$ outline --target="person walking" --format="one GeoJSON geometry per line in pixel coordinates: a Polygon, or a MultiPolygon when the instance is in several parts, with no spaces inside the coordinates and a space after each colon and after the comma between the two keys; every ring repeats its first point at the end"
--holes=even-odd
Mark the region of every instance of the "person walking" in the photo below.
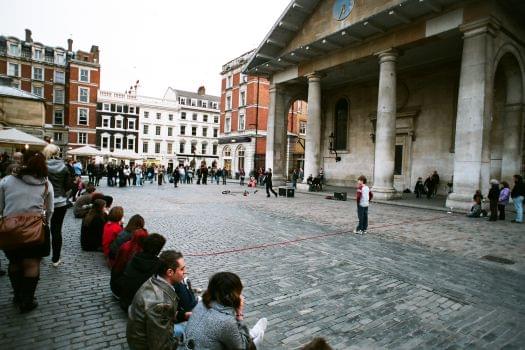
{"type": "Polygon", "coordinates": [[[435,170],[432,175],[431,177],[432,185],[433,193],[432,191],[432,196],[435,197],[439,188],[440,180],[440,178],[436,170],[435,170]]]}
{"type": "Polygon", "coordinates": [[[497,180],[493,179],[490,181],[491,187],[488,194],[488,198],[490,202],[490,216],[489,221],[497,221],[498,215],[498,202],[500,194],[499,182],[497,180]]]}
{"type": "Polygon", "coordinates": [[[274,197],[278,197],[277,193],[273,190],[272,175],[272,170],[270,167],[266,173],[265,172],[265,177],[264,181],[266,188],[267,198],[271,197],[270,195],[270,191],[276,196],[274,197]]]}
{"type": "MultiPolygon", "coordinates": [[[[54,206],[54,192],[52,183],[48,179],[48,170],[45,157],[41,152],[30,151],[25,153],[22,167],[17,176],[10,175],[0,180],[0,213],[3,218],[22,213],[39,215],[44,213],[48,221],[52,217],[54,206]]],[[[50,254],[50,231],[46,222],[43,228],[44,242],[30,245],[24,244],[12,249],[3,249],[9,262],[8,273],[14,294],[13,302],[18,306],[21,313],[25,313],[35,309],[38,305],[35,298],[35,293],[40,276],[40,269],[41,259],[50,254]]]]}
{"type": "Polygon", "coordinates": [[[244,186],[245,178],[246,174],[245,173],[244,168],[241,168],[239,173],[240,179],[240,186],[244,186]]]}
{"type": "Polygon", "coordinates": [[[523,223],[523,202],[525,195],[525,184],[523,178],[519,175],[513,175],[514,184],[511,195],[516,212],[516,216],[515,220],[510,221],[513,223],[523,223]]]}
{"type": "Polygon", "coordinates": [[[358,179],[358,184],[356,197],[357,205],[357,211],[359,223],[355,230],[353,232],[357,234],[366,234],[368,226],[368,210],[370,199],[372,201],[373,195],[369,188],[366,184],[367,180],[365,176],[361,175],[358,179]]]}
{"type": "Polygon", "coordinates": [[[510,191],[508,182],[504,181],[501,182],[502,188],[500,192],[498,202],[499,220],[505,220],[505,208],[509,201],[510,195],[510,191]]]}
{"type": "MultiPolygon", "coordinates": [[[[61,250],[63,242],[62,233],[62,229],[64,218],[68,208],[67,201],[67,193],[69,185],[70,174],[63,160],[59,158],[60,148],[54,144],[49,144],[44,148],[43,153],[47,159],[48,175],[49,181],[52,183],[54,191],[54,210],[50,222],[50,228],[52,248],[52,266],[57,267],[62,263],[61,256],[61,250]]],[[[91,164],[94,170],[95,165],[91,164]]]]}
{"type": "Polygon", "coordinates": [[[292,187],[295,189],[297,189],[297,182],[299,178],[299,175],[297,169],[294,169],[292,175],[292,187]]]}
{"type": "Polygon", "coordinates": [[[160,187],[163,183],[165,170],[163,165],[161,168],[160,166],[158,170],[157,177],[158,184],[160,187]]]}

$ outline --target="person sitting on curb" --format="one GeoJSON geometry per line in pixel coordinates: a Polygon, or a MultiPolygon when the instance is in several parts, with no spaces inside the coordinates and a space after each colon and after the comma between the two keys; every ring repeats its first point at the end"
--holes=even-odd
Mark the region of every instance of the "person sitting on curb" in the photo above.
{"type": "Polygon", "coordinates": [[[103,253],[108,262],[108,266],[111,267],[113,264],[113,259],[109,259],[110,244],[115,240],[119,233],[123,230],[122,223],[122,219],[124,215],[124,209],[120,206],[116,206],[111,209],[107,217],[107,221],[104,227],[102,241],[102,247],[103,253]]]}
{"type": "Polygon", "coordinates": [[[92,207],[89,212],[82,221],[80,238],[81,242],[81,246],[84,251],[96,251],[101,249],[102,245],[102,240],[103,230],[106,220],[106,215],[105,210],[106,202],[101,199],[96,199],[94,202],[92,207]]]}
{"type": "Polygon", "coordinates": [[[79,197],[77,199],[74,204],[73,213],[74,211],[74,216],[77,218],[83,218],[89,211],[89,207],[85,207],[91,204],[93,199],[92,196],[97,188],[91,183],[88,183],[85,193],[79,197]]]}
{"type": "Polygon", "coordinates": [[[127,341],[131,350],[146,349],[176,349],[178,345],[178,340],[174,336],[174,322],[176,318],[179,299],[172,285],[182,281],[184,277],[185,267],[184,259],[181,253],[172,250],[168,250],[161,253],[159,258],[161,266],[157,274],[146,281],[139,289],[135,295],[128,311],[128,322],[126,332],[127,341]]]}
{"type": "Polygon", "coordinates": [[[108,255],[109,259],[115,259],[120,248],[122,244],[123,244],[131,239],[134,232],[139,229],[144,229],[145,223],[143,218],[141,215],[135,214],[130,219],[127,224],[124,228],[111,243],[109,249],[109,253],[108,255]]]}
{"type": "Polygon", "coordinates": [[[477,190],[473,197],[473,204],[471,208],[469,214],[468,212],[467,217],[473,218],[477,218],[482,217],[487,215],[486,211],[482,209],[483,195],[482,195],[480,190],[477,190]]]}

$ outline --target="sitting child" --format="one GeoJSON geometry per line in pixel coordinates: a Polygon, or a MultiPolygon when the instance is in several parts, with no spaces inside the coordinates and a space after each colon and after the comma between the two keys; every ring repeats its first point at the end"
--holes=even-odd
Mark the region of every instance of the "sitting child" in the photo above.
{"type": "Polygon", "coordinates": [[[111,208],[108,215],[106,224],[105,224],[103,233],[102,242],[102,248],[104,255],[108,261],[108,265],[111,267],[113,263],[113,259],[109,257],[110,248],[110,244],[115,240],[118,235],[123,229],[122,224],[122,220],[124,213],[123,209],[120,205],[115,207],[111,208]]]}
{"type": "Polygon", "coordinates": [[[106,202],[101,199],[96,199],[93,204],[91,209],[82,221],[81,232],[80,239],[81,237],[81,246],[84,251],[96,251],[100,249],[102,245],[102,236],[106,218],[105,210],[106,202]]]}
{"type": "Polygon", "coordinates": [[[486,211],[482,209],[482,205],[483,197],[480,190],[477,190],[473,197],[474,202],[467,216],[473,218],[477,218],[482,217],[487,215],[486,211]]]}

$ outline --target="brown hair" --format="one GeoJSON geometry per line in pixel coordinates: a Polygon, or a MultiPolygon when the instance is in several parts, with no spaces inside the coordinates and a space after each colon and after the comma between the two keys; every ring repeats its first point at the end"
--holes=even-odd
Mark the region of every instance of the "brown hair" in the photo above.
{"type": "Polygon", "coordinates": [[[241,280],[236,274],[229,272],[220,272],[215,274],[210,278],[207,290],[203,293],[202,299],[204,304],[207,308],[211,308],[211,303],[214,301],[224,306],[231,307],[237,309],[241,303],[241,295],[243,287],[241,280]]]}
{"type": "Polygon", "coordinates": [[[330,350],[332,349],[329,345],[324,338],[318,337],[316,337],[309,343],[305,345],[302,349],[303,350],[330,350]]]}
{"type": "Polygon", "coordinates": [[[133,233],[135,230],[144,228],[145,224],[144,218],[141,215],[137,214],[132,216],[128,222],[128,223],[124,229],[124,230],[128,232],[133,233]]]}
{"type": "Polygon", "coordinates": [[[358,180],[362,181],[364,185],[365,184],[367,183],[367,180],[365,176],[363,175],[362,175],[358,177],[358,180]]]}
{"type": "Polygon", "coordinates": [[[29,151],[24,154],[23,162],[23,166],[19,172],[19,176],[29,175],[33,176],[37,178],[46,178],[48,175],[48,171],[46,159],[42,153],[38,151],[34,152],[35,151],[29,151]]]}
{"type": "Polygon", "coordinates": [[[85,226],[91,225],[90,224],[94,218],[98,216],[101,217],[105,217],[105,214],[103,210],[106,204],[105,200],[100,199],[96,199],[96,200],[92,202],[92,206],[90,210],[87,215],[86,215],[82,224],[85,226]]]}
{"type": "Polygon", "coordinates": [[[120,206],[116,206],[110,209],[107,219],[112,222],[119,222],[122,220],[124,213],[124,211],[122,207],[120,206]]]}
{"type": "Polygon", "coordinates": [[[166,240],[163,236],[157,233],[152,233],[145,238],[142,245],[143,247],[143,251],[146,253],[151,254],[157,256],[160,252],[165,244],[166,240]]]}
{"type": "Polygon", "coordinates": [[[182,253],[172,250],[167,250],[163,252],[162,252],[159,257],[160,264],[159,268],[158,273],[162,275],[165,275],[168,269],[176,269],[179,267],[178,260],[183,257],[182,253]]]}

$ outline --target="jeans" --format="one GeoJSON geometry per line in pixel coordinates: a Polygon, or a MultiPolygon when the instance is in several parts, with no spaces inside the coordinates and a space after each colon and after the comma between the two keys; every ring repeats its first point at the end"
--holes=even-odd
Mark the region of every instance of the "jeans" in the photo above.
{"type": "Polygon", "coordinates": [[[176,338],[180,339],[184,337],[186,328],[187,322],[183,322],[174,325],[174,329],[173,336],[176,338]]]}
{"type": "Polygon", "coordinates": [[[519,196],[514,198],[513,199],[514,206],[516,210],[516,222],[523,222],[523,202],[524,198],[523,196],[519,196]]]}
{"type": "Polygon", "coordinates": [[[64,218],[67,210],[67,206],[60,207],[56,207],[51,218],[50,226],[52,242],[52,262],[57,262],[60,258],[61,251],[62,245],[62,227],[64,218]]]}
{"type": "Polygon", "coordinates": [[[359,222],[357,229],[359,231],[366,231],[368,227],[368,207],[364,207],[358,204],[357,209],[358,216],[359,222]]]}

